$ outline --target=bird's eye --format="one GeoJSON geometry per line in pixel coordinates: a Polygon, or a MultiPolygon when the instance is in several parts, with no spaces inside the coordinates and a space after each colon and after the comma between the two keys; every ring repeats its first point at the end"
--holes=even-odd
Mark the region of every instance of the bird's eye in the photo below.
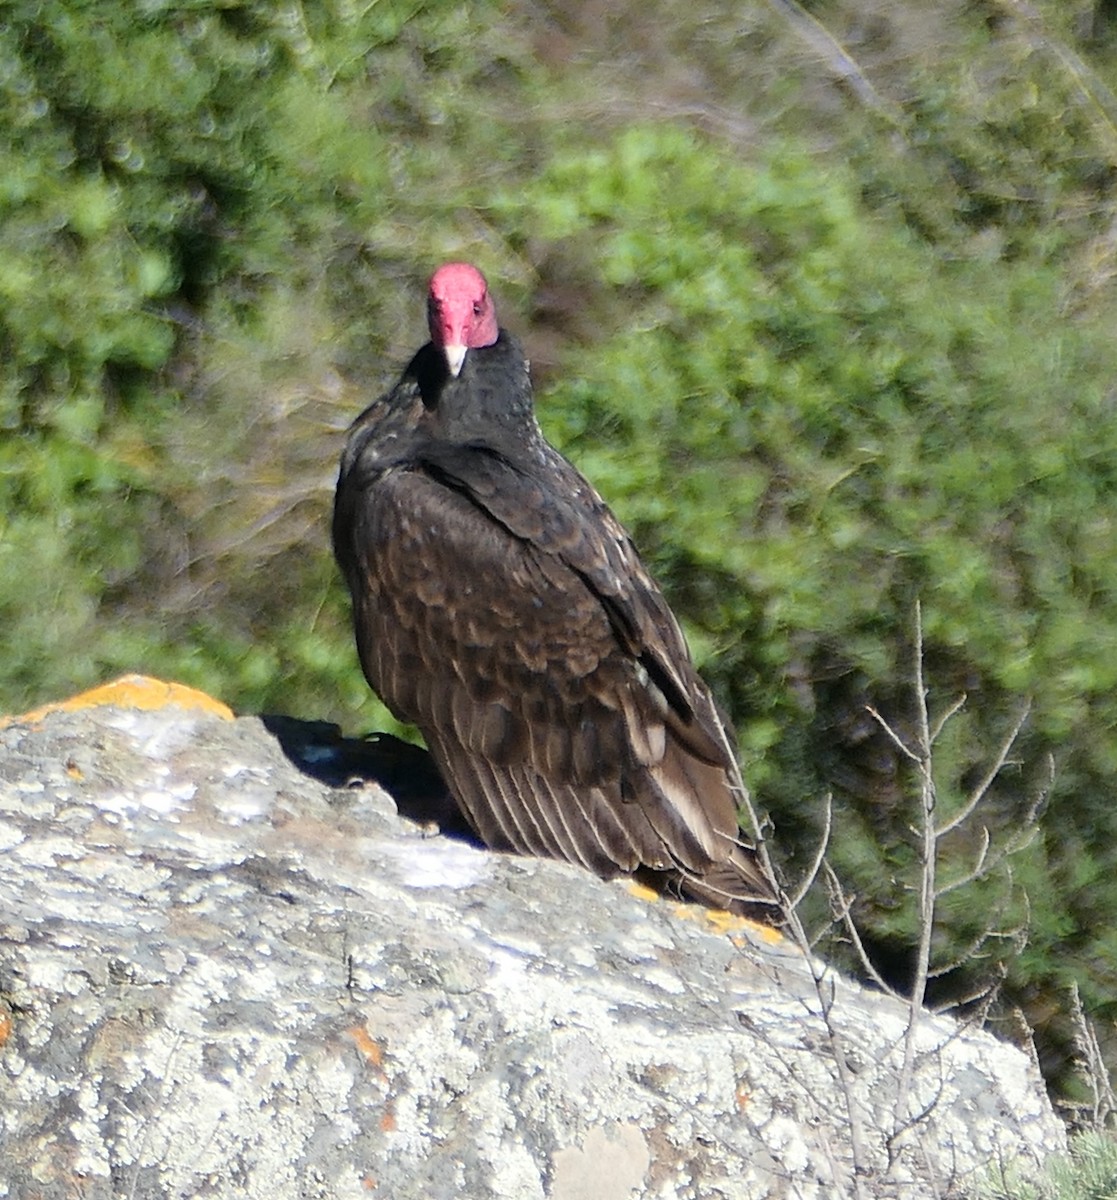
{"type": "Polygon", "coordinates": [[[474,302],[472,307],[473,315],[476,316],[480,316],[483,311],[483,305],[479,302],[474,302]]]}

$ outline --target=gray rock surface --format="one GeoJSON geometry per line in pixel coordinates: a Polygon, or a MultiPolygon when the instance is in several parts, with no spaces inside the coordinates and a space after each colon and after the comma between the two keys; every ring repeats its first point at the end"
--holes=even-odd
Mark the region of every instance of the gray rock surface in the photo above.
{"type": "MultiPolygon", "coordinates": [[[[907,1013],[893,1001],[831,976],[819,990],[800,952],[772,935],[598,880],[571,866],[498,856],[402,819],[379,787],[330,788],[293,763],[260,719],[230,719],[181,693],[160,696],[138,679],[104,697],[128,704],[42,712],[0,729],[0,1196],[28,1200],[189,1197],[563,1200],[962,1195],[993,1163],[1038,1162],[1065,1143],[1030,1060],[988,1035],[930,1015],[920,1023],[910,1110],[926,1114],[907,1129],[895,1116],[907,1013]]],[[[337,766],[345,747],[304,737],[303,766],[337,766]]]]}

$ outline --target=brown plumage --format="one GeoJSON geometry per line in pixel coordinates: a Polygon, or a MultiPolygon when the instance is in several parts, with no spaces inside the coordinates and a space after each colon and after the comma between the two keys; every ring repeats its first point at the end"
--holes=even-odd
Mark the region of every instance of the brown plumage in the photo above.
{"type": "Polygon", "coordinates": [[[351,426],[342,458],[333,523],[334,550],[351,592],[358,651],[368,681],[397,717],[419,727],[441,772],[477,834],[492,848],[570,860],[606,878],[621,873],[651,874],[717,906],[773,912],[774,888],[738,836],[737,801],[744,790],[729,738],[707,688],[695,671],[680,628],[627,534],[588,482],[543,439],[534,416],[528,365],[516,340],[499,328],[484,280],[473,267],[451,263],[434,274],[428,306],[431,341],[419,350],[395,387],[369,407],[351,426]]]}

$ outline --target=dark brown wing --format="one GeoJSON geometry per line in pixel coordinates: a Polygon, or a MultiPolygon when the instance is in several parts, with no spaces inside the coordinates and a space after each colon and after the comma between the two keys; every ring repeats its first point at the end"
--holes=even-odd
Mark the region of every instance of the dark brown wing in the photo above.
{"type": "Polygon", "coordinates": [[[355,617],[361,661],[372,686],[398,715],[417,724],[479,836],[493,847],[578,861],[603,876],[644,866],[698,875],[741,858],[743,890],[771,894],[752,858],[737,849],[736,795],[741,784],[734,757],[708,692],[694,670],[677,624],[623,530],[584,479],[551,448],[540,442],[538,461],[515,466],[503,456],[474,447],[426,446],[417,459],[386,467],[360,484],[343,480],[337,501],[355,617]]]}

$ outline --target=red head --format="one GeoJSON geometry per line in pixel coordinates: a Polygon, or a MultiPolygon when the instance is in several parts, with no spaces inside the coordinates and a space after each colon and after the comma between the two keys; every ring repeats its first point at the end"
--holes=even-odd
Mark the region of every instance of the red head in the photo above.
{"type": "Polygon", "coordinates": [[[475,267],[464,263],[449,263],[440,267],[431,278],[428,300],[428,322],[432,341],[445,355],[451,374],[458,375],[468,349],[492,345],[497,339],[499,332],[494,306],[484,278],[475,267]]]}

